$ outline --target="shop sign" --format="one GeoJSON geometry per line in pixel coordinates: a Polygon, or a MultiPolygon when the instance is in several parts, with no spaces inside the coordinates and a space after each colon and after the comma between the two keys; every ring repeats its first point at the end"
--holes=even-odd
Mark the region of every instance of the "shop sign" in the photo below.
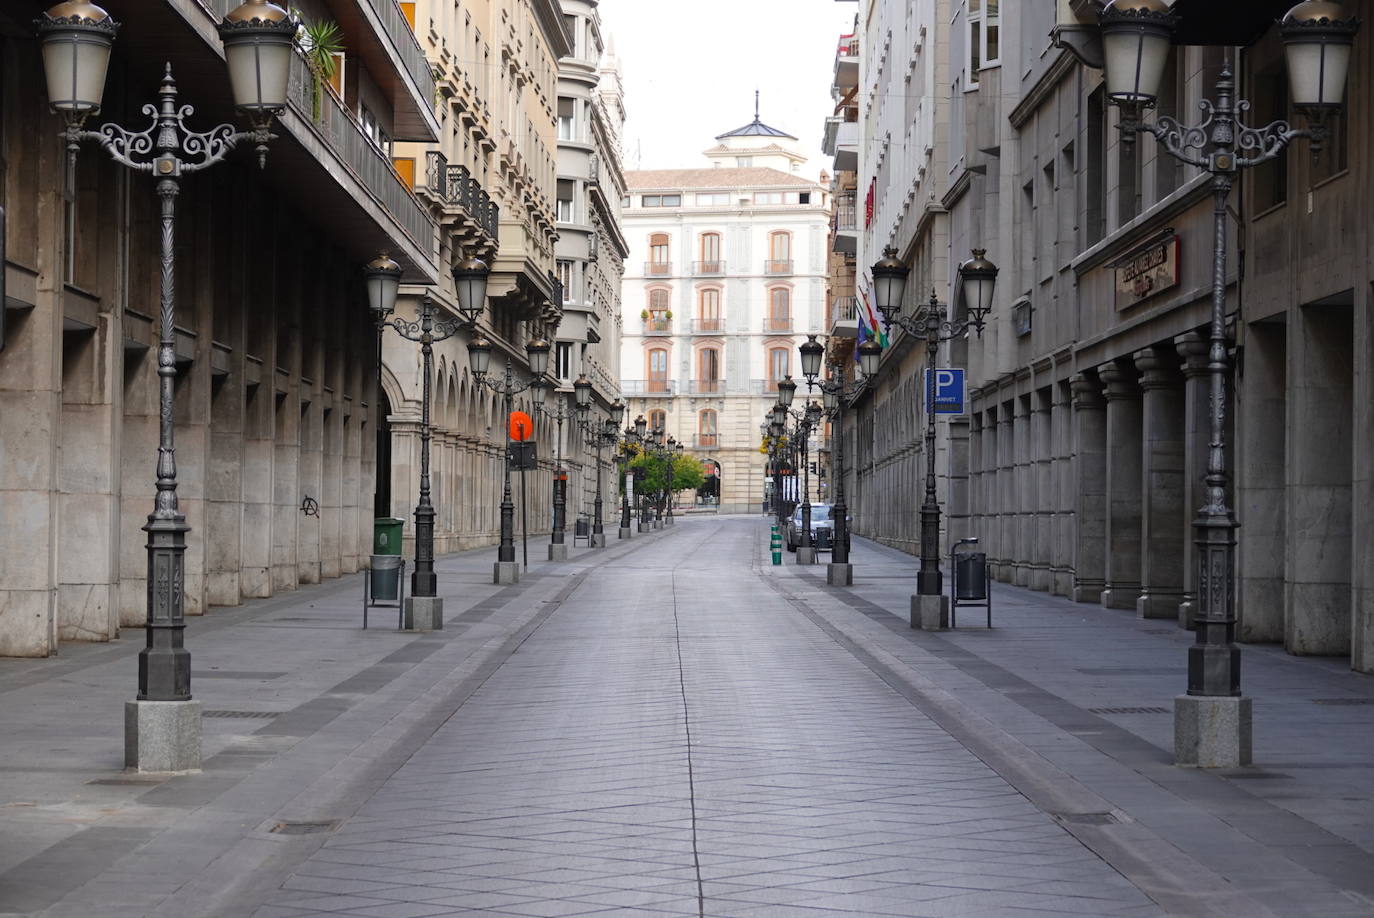
{"type": "Polygon", "coordinates": [[[1138,249],[1115,263],[1116,306],[1118,310],[1129,308],[1161,292],[1179,286],[1180,236],[1169,235],[1138,249]]]}

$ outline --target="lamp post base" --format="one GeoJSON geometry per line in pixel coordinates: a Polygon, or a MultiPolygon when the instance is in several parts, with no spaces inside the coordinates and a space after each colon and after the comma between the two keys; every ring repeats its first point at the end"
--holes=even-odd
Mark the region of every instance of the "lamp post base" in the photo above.
{"type": "Polygon", "coordinates": [[[1252,698],[1240,696],[1195,696],[1186,694],[1174,697],[1175,764],[1179,766],[1207,768],[1235,768],[1250,765],[1252,761],[1252,698]]]}
{"type": "Polygon", "coordinates": [[[566,543],[550,543],[548,547],[548,561],[566,561],[568,558],[568,547],[566,543]]]}
{"type": "Polygon", "coordinates": [[[816,561],[816,551],[815,547],[801,546],[796,549],[796,564],[801,565],[814,565],[816,561]]]}
{"type": "Polygon", "coordinates": [[[632,528],[623,526],[619,528],[618,538],[622,540],[629,540],[632,536],[632,528]]]}
{"type": "Polygon", "coordinates": [[[943,594],[916,594],[911,596],[910,609],[910,628],[926,631],[938,631],[947,630],[949,625],[949,597],[943,594]]]}
{"type": "Polygon", "coordinates": [[[520,579],[520,566],[518,562],[512,561],[496,561],[493,566],[493,584],[506,585],[518,583],[520,579]]]}
{"type": "Polygon", "coordinates": [[[827,565],[827,584],[833,586],[849,586],[853,584],[853,565],[849,563],[840,563],[832,562],[827,565]]]}
{"type": "Polygon", "coordinates": [[[412,596],[406,598],[402,618],[403,630],[422,632],[443,630],[443,598],[435,596],[412,596]]]}
{"type": "Polygon", "coordinates": [[[641,533],[646,533],[650,531],[650,524],[646,522],[642,522],[638,524],[638,531],[641,533]]]}
{"type": "Polygon", "coordinates": [[[606,538],[604,532],[602,533],[595,533],[591,534],[589,543],[591,548],[604,548],[606,545],[606,538]]]}
{"type": "Polygon", "coordinates": [[[199,772],[201,768],[202,738],[202,707],[200,701],[158,701],[134,700],[125,704],[125,767],[141,773],[176,773],[199,772]]]}

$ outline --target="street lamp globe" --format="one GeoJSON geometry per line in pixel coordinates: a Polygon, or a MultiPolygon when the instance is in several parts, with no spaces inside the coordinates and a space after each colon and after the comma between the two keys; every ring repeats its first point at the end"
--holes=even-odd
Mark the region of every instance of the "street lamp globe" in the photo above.
{"type": "Polygon", "coordinates": [[[1360,22],[1355,16],[1347,17],[1341,4],[1324,0],[1308,0],[1290,9],[1280,23],[1280,31],[1286,52],[1292,104],[1318,125],[1342,106],[1352,46],[1360,22]]]}
{"type": "Polygon", "coordinates": [[[492,352],[492,343],[479,333],[469,341],[467,347],[469,354],[471,371],[476,378],[482,380],[488,373],[492,352]]]}
{"type": "Polygon", "coordinates": [[[111,49],[119,25],[104,9],[83,0],[71,0],[58,4],[40,15],[35,24],[40,40],[50,107],[73,122],[100,111],[111,49]]]}
{"type": "Polygon", "coordinates": [[[813,384],[820,373],[825,348],[817,339],[817,335],[809,335],[808,340],[799,346],[802,371],[808,382],[813,384]]]}
{"type": "Polygon", "coordinates": [[[530,373],[535,377],[541,379],[545,376],[547,371],[551,347],[548,341],[538,336],[528,341],[525,347],[530,373]]]}
{"type": "Polygon", "coordinates": [[[490,269],[484,261],[469,255],[453,266],[451,273],[458,302],[458,309],[467,324],[471,326],[475,325],[485,306],[490,269]]]}
{"type": "Polygon", "coordinates": [[[814,401],[812,401],[807,404],[805,411],[805,418],[806,422],[809,426],[814,427],[818,425],[820,421],[822,413],[822,406],[814,401]]]}
{"type": "Polygon", "coordinates": [[[839,406],[839,390],[838,386],[827,386],[823,391],[823,401],[825,410],[829,412],[835,412],[839,406]]]}
{"type": "Polygon", "coordinates": [[[1168,59],[1177,18],[1163,0],[1111,0],[1099,15],[1105,62],[1105,78],[1107,95],[1114,104],[1137,108],[1153,108],[1168,59]]]}
{"type": "Polygon", "coordinates": [[[603,435],[608,443],[613,443],[617,437],[619,429],[618,422],[613,418],[606,418],[603,422],[603,435]]]}
{"type": "Polygon", "coordinates": [[[611,405],[610,412],[614,427],[618,430],[623,422],[626,409],[625,403],[618,399],[611,405]]]}
{"type": "Polygon", "coordinates": [[[885,322],[901,311],[905,291],[910,269],[897,258],[897,250],[890,246],[884,249],[884,257],[872,266],[873,286],[876,309],[883,315],[885,322]]]}
{"type": "Polygon", "coordinates": [[[778,383],[779,404],[785,408],[790,407],[794,399],[797,386],[790,375],[788,375],[778,383]]]}
{"type": "Polygon", "coordinates": [[[266,0],[246,0],[225,16],[218,28],[224,48],[235,107],[256,124],[264,125],[286,107],[289,70],[298,23],[282,8],[266,0]]]}
{"type": "Polygon", "coordinates": [[[981,331],[985,318],[991,310],[998,269],[996,265],[987,259],[985,250],[974,248],[972,252],[972,258],[962,263],[958,269],[960,286],[965,304],[972,322],[981,331]]]}
{"type": "Polygon", "coordinates": [[[542,410],[546,410],[547,403],[552,391],[552,385],[542,381],[531,387],[531,395],[537,407],[542,410]]]}
{"type": "Polygon", "coordinates": [[[589,411],[591,406],[593,385],[585,374],[580,374],[574,383],[575,407],[581,413],[589,411]]]}
{"type": "Polygon", "coordinates": [[[859,346],[860,368],[865,377],[873,377],[877,375],[883,348],[875,339],[868,339],[859,346]]]}
{"type": "Polygon", "coordinates": [[[369,307],[376,319],[380,321],[393,312],[402,275],[402,267],[389,257],[388,253],[383,253],[365,266],[366,289],[369,307]]]}
{"type": "Polygon", "coordinates": [[[647,421],[643,415],[638,415],[634,422],[635,437],[642,441],[645,436],[647,428],[647,421]]]}

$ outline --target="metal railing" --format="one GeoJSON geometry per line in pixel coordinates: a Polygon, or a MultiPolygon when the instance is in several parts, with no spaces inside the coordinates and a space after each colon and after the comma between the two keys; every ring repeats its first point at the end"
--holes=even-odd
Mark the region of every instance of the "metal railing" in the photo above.
{"type": "Polygon", "coordinates": [[[495,240],[499,234],[499,207],[464,165],[448,166],[447,172],[448,200],[462,209],[495,240]]]}
{"type": "Polygon", "coordinates": [[[768,333],[791,332],[793,327],[793,321],[790,315],[782,316],[768,316],[763,319],[763,331],[768,333]]]}
{"type": "Polygon", "coordinates": [[[832,227],[837,232],[855,232],[857,225],[857,214],[856,197],[853,193],[836,196],[835,203],[835,210],[832,227]]]}
{"type": "Polygon", "coordinates": [[[402,10],[396,0],[370,0],[371,5],[378,15],[399,56],[403,66],[415,81],[421,103],[426,107],[430,106],[436,95],[436,82],[432,68],[420,44],[402,10]]]}
{"type": "Polygon", "coordinates": [[[770,259],[765,261],[764,268],[765,275],[786,275],[794,273],[794,262],[791,260],[774,260],[770,259]]]}
{"type": "Polygon", "coordinates": [[[676,395],[676,382],[672,380],[621,380],[620,385],[622,395],[626,397],[672,397],[676,395]]]}
{"type": "Polygon", "coordinates": [[[671,318],[663,315],[655,315],[651,314],[648,318],[643,319],[643,330],[645,335],[670,335],[673,331],[671,318]]]}
{"type": "Polygon", "coordinates": [[[646,262],[644,265],[644,276],[656,277],[670,276],[672,272],[672,262],[646,262]]]}
{"type": "Polygon", "coordinates": [[[692,263],[692,272],[694,276],[718,276],[726,274],[726,263],[722,260],[715,260],[713,261],[700,261],[692,263]]]}
{"type": "Polygon", "coordinates": [[[389,158],[365,133],[362,127],[327,84],[322,85],[316,99],[309,69],[300,54],[292,54],[289,74],[288,99],[302,119],[312,125],[325,142],[420,247],[428,254],[435,243],[435,223],[396,171],[389,158]]]}
{"type": "Polygon", "coordinates": [[[719,379],[694,379],[690,381],[690,394],[695,395],[706,395],[719,394],[724,391],[724,381],[719,379]]]}
{"type": "Polygon", "coordinates": [[[724,331],[724,319],[717,317],[715,318],[702,318],[694,319],[691,324],[691,330],[693,334],[718,334],[724,331]]]}
{"type": "Polygon", "coordinates": [[[831,312],[831,323],[843,321],[855,321],[857,317],[857,296],[839,296],[833,300],[831,312]]]}
{"type": "Polygon", "coordinates": [[[693,444],[694,448],[701,449],[715,449],[719,448],[719,434],[715,433],[699,433],[694,435],[693,444]]]}

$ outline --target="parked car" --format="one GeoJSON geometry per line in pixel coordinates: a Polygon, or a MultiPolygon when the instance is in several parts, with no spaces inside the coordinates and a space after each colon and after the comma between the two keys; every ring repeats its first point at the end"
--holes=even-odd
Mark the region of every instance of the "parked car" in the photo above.
{"type": "MultiPolygon", "coordinates": [[[[813,503],[810,508],[811,520],[811,544],[815,549],[825,551],[830,550],[833,542],[833,521],[831,517],[831,504],[813,503]]],[[[802,521],[802,509],[800,504],[788,520],[784,536],[785,545],[789,551],[795,552],[801,543],[802,521]]]]}

